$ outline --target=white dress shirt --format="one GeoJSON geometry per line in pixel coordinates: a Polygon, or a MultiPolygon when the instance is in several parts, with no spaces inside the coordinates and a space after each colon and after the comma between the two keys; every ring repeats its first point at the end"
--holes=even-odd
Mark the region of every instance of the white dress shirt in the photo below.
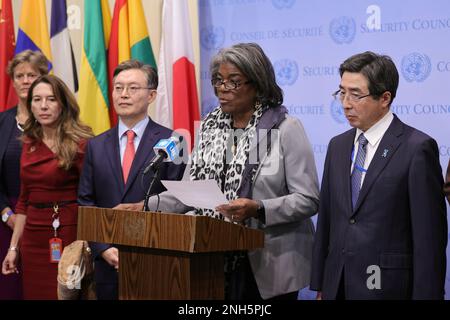
{"type": "Polygon", "coordinates": [[[394,117],[390,109],[387,114],[365,132],[359,129],[356,130],[356,134],[354,140],[354,145],[352,155],[352,159],[351,172],[353,172],[354,165],[356,158],[357,152],[359,145],[358,139],[361,133],[364,133],[365,138],[369,141],[366,147],[366,155],[364,165],[364,170],[362,174],[361,181],[361,187],[365,177],[366,171],[370,164],[377,149],[382,138],[392,122],[394,117]]]}
{"type": "Polygon", "coordinates": [[[139,122],[132,128],[128,128],[119,118],[118,131],[119,142],[120,152],[120,158],[121,164],[123,163],[123,159],[127,142],[127,138],[126,131],[130,130],[134,131],[135,135],[134,142],[135,151],[137,152],[139,144],[146,128],[149,122],[149,118],[145,117],[144,119],[139,122]]]}

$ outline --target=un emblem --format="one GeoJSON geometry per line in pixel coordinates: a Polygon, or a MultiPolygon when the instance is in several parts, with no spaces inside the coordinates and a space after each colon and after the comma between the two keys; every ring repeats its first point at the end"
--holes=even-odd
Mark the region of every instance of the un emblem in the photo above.
{"type": "Polygon", "coordinates": [[[127,217],[125,221],[126,221],[125,235],[131,239],[140,239],[144,237],[145,231],[145,224],[144,217],[141,216],[137,217],[135,215],[131,215],[127,217]]]}
{"type": "Polygon", "coordinates": [[[346,118],[343,109],[342,104],[337,100],[333,100],[330,106],[331,115],[332,117],[337,123],[342,124],[346,123],[346,118]]]}
{"type": "Polygon", "coordinates": [[[403,76],[407,82],[422,82],[430,75],[431,69],[431,60],[427,55],[418,53],[412,53],[403,57],[401,64],[401,69],[403,76]]]}
{"type": "Polygon", "coordinates": [[[348,44],[353,41],[356,34],[356,24],[354,19],[349,17],[342,16],[332,20],[329,27],[329,33],[332,40],[338,44],[344,44],[344,43],[348,44]]]}
{"type": "Polygon", "coordinates": [[[277,9],[281,10],[284,9],[288,9],[292,8],[296,1],[297,0],[272,0],[273,6],[277,9]]]}
{"type": "Polygon", "coordinates": [[[277,80],[277,81],[281,86],[288,85],[293,85],[296,81],[298,78],[299,73],[299,69],[296,61],[287,59],[283,59],[285,60],[281,60],[274,63],[274,67],[277,80]]]}
{"type": "Polygon", "coordinates": [[[223,28],[221,27],[220,27],[211,26],[202,28],[200,34],[202,47],[207,50],[211,50],[218,49],[222,47],[225,41],[225,32],[223,28]]]}

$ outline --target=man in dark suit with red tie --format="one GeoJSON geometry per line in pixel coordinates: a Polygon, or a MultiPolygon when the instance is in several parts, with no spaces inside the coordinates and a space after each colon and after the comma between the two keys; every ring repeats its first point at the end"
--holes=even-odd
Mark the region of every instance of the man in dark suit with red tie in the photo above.
{"type": "Polygon", "coordinates": [[[340,65],[341,80],[339,90],[333,95],[342,102],[345,115],[353,129],[335,137],[329,143],[322,180],[317,230],[313,254],[311,289],[318,291],[318,299],[443,299],[446,268],[447,223],[445,202],[442,190],[443,180],[436,141],[424,133],[403,123],[389,109],[396,94],[399,78],[398,72],[391,58],[370,52],[365,52],[351,57],[340,65]]]}
{"type": "MultiPolygon", "coordinates": [[[[153,147],[160,139],[168,138],[174,134],[171,130],[152,121],[147,112],[148,106],[156,97],[156,90],[158,83],[158,77],[155,69],[138,61],[132,60],[121,63],[115,70],[113,82],[113,100],[115,110],[119,118],[119,122],[117,126],[92,139],[88,143],[83,169],[79,184],[78,201],[80,205],[113,208],[122,203],[143,203],[144,197],[152,177],[151,173],[145,175],[142,182],[142,172],[154,156],[153,147]]],[[[95,260],[95,277],[98,299],[105,299],[112,300],[118,298],[118,280],[117,271],[119,263],[118,249],[109,244],[99,243],[90,243],[95,260]]],[[[180,180],[184,172],[185,164],[178,165],[163,163],[158,174],[161,180],[180,180]]],[[[151,193],[158,193],[165,190],[161,183],[157,182],[153,186],[151,193]]]]}

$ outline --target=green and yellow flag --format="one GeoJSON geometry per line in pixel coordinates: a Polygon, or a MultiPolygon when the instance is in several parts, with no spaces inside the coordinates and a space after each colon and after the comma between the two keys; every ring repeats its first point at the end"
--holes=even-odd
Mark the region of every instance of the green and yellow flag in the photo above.
{"type": "MultiPolygon", "coordinates": [[[[114,10],[112,21],[110,42],[109,43],[108,60],[109,76],[110,84],[112,84],[113,73],[118,64],[132,58],[151,65],[156,68],[156,64],[149,36],[141,0],[116,0],[114,10]]],[[[117,122],[117,118],[111,107],[111,122],[113,126],[117,122]]]]}
{"type": "Polygon", "coordinates": [[[108,95],[108,79],[107,46],[109,42],[111,23],[111,18],[109,9],[108,0],[90,0],[84,2],[84,28],[80,72],[80,81],[78,99],[81,111],[80,117],[85,123],[91,127],[96,135],[101,133],[107,130],[111,127],[110,123],[109,112],[110,105],[108,95]]]}

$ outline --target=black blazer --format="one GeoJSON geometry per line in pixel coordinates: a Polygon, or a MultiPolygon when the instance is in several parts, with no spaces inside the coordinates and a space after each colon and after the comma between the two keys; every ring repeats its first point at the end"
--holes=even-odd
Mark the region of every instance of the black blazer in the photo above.
{"type": "MultiPolygon", "coordinates": [[[[2,177],[3,160],[5,152],[9,142],[11,135],[14,131],[13,129],[16,124],[15,118],[17,113],[17,107],[15,107],[1,113],[0,114],[0,177],[2,177]]],[[[10,206],[9,201],[4,192],[5,188],[3,185],[3,179],[0,178],[0,211],[9,206],[10,206]]],[[[21,179],[18,176],[17,179],[21,179]]]]}
{"type": "Polygon", "coordinates": [[[443,299],[446,268],[447,225],[446,208],[442,187],[443,181],[437,144],[431,137],[403,123],[394,115],[394,120],[382,138],[366,174],[355,209],[352,210],[350,181],[351,155],[356,129],[352,129],[330,140],[326,158],[321,189],[317,231],[313,253],[311,289],[321,291],[323,299],[335,299],[343,271],[344,272],[346,299],[443,299]],[[380,268],[381,289],[369,289],[367,283],[373,273],[369,266],[376,266],[380,268]]]}

